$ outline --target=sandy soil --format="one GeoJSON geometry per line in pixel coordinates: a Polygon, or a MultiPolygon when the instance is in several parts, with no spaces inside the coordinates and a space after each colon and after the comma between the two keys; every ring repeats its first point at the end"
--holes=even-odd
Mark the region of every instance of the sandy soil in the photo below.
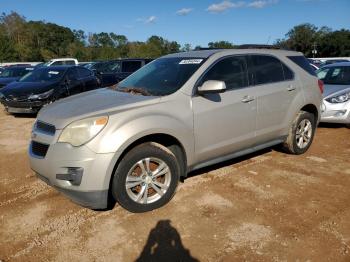
{"type": "Polygon", "coordinates": [[[144,214],[130,214],[117,205],[110,211],[94,211],[78,206],[56,191],[37,179],[29,168],[26,151],[34,118],[10,116],[1,111],[0,116],[0,260],[5,261],[172,261],[350,261],[350,129],[340,126],[324,126],[319,128],[313,145],[304,156],[292,156],[270,149],[193,173],[180,185],[174,198],[166,207],[144,214]]]}

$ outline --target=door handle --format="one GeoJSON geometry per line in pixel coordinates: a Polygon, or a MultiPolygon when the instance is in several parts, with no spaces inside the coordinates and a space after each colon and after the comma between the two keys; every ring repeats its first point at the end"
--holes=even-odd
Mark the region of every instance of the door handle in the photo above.
{"type": "Polygon", "coordinates": [[[293,85],[289,85],[287,88],[287,91],[294,91],[296,89],[293,85]]]}
{"type": "Polygon", "coordinates": [[[241,102],[246,103],[250,102],[255,100],[255,97],[248,96],[244,96],[241,101],[241,102]]]}

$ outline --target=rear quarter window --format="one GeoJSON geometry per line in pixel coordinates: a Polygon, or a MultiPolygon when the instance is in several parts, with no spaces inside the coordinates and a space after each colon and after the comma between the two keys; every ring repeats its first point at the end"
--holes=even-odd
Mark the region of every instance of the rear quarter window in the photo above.
{"type": "Polygon", "coordinates": [[[316,74],[314,70],[311,66],[308,60],[303,56],[287,56],[288,60],[289,59],[300,67],[305,71],[311,75],[314,76],[316,76],[316,74]]]}

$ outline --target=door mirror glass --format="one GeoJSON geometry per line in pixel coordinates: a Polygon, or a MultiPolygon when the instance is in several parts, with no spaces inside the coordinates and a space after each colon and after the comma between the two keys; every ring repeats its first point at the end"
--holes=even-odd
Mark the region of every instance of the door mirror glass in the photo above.
{"type": "Polygon", "coordinates": [[[224,81],[210,80],[203,82],[203,85],[198,87],[198,92],[199,94],[214,93],[221,93],[225,91],[226,89],[226,85],[224,81]]]}

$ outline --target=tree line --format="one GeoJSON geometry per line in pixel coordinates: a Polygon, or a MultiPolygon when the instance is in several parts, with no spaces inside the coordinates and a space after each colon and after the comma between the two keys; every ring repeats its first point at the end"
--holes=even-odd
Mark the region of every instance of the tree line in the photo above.
{"type": "MultiPolygon", "coordinates": [[[[129,41],[125,35],[120,35],[113,32],[87,33],[81,30],[75,30],[52,23],[41,21],[27,21],[26,18],[15,12],[7,13],[2,13],[0,17],[0,62],[17,61],[45,61],[52,58],[63,57],[74,57],[81,61],[107,60],[111,59],[132,57],[155,58],[170,53],[199,49],[200,45],[193,48],[189,43],[182,46],[177,41],[170,41],[159,36],[152,36],[144,42],[138,41],[129,41]]],[[[314,48],[318,51],[317,55],[325,57],[330,56],[350,56],[350,31],[346,29],[334,31],[327,27],[318,28],[311,24],[302,24],[295,27],[288,32],[284,39],[280,39],[276,41],[275,45],[283,48],[300,51],[310,57],[314,48]]],[[[235,48],[234,44],[228,41],[217,41],[208,43],[208,48],[235,48]]]]}

